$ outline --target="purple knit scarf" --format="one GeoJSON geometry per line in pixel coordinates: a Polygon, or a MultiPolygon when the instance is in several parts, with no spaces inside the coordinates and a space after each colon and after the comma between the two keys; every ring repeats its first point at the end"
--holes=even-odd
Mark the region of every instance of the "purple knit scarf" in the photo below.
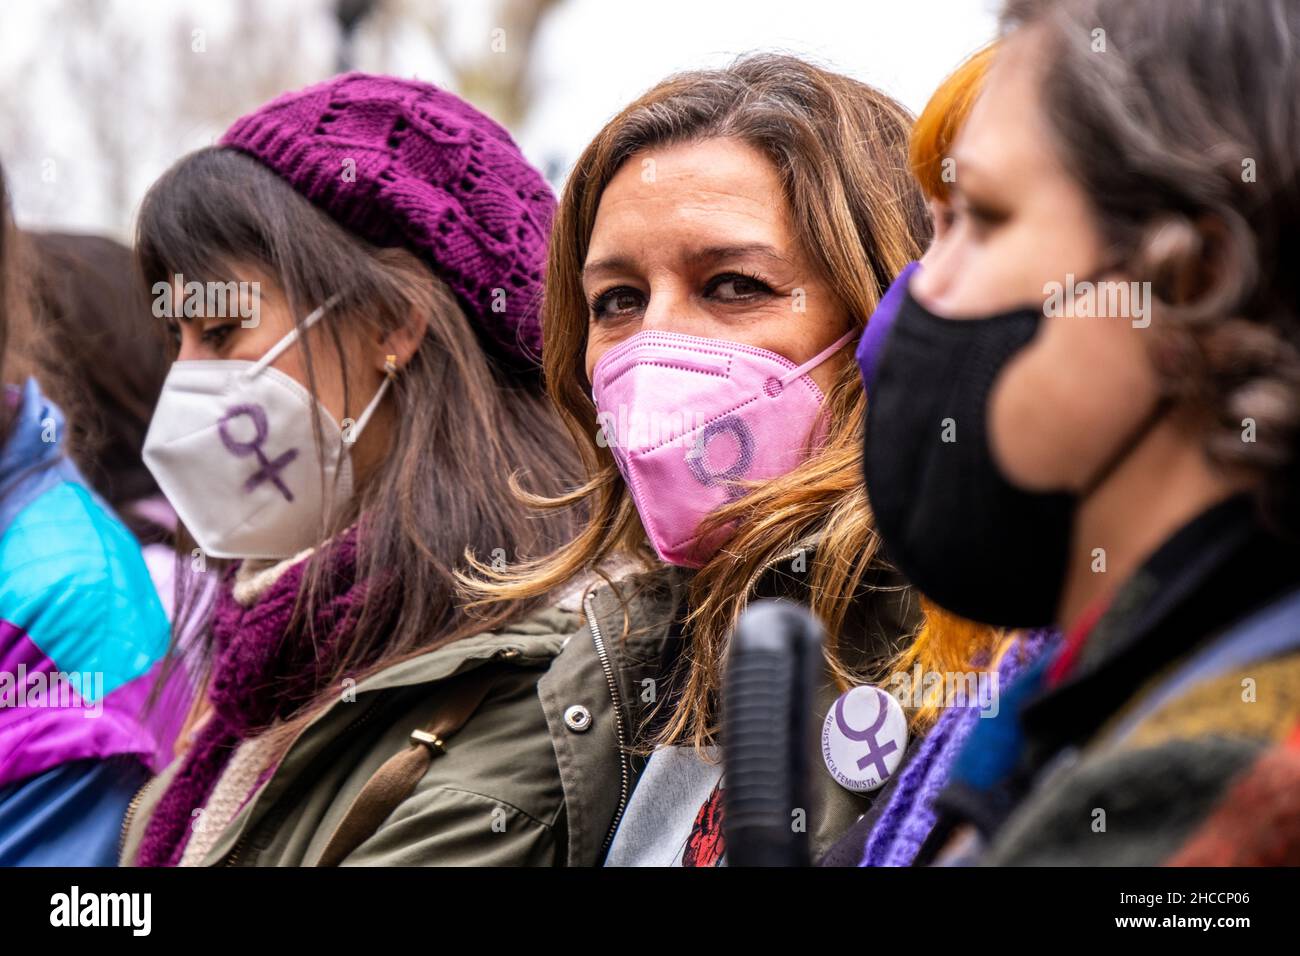
{"type": "Polygon", "coordinates": [[[315,618],[317,640],[314,644],[305,627],[290,628],[292,613],[309,561],[304,559],[289,567],[254,604],[246,608],[233,599],[233,573],[219,590],[212,620],[215,659],[207,693],[212,710],[150,818],[134,863],[143,866],[174,866],[179,863],[191,833],[194,810],[204,808],[232,754],[242,742],[293,716],[300,708],[320,694],[322,682],[348,644],[366,587],[356,581],[356,527],[332,542],[320,557],[328,562],[328,599],[318,603],[315,618]]]}
{"type": "MultiPolygon", "coordinates": [[[[947,707],[906,765],[888,804],[867,838],[860,866],[910,866],[936,822],[935,798],[947,784],[951,768],[967,739],[981,718],[978,706],[947,707]]],[[[1053,646],[1057,637],[1056,632],[1042,629],[1029,632],[1003,656],[996,669],[1000,689],[1004,688],[1053,646]]]]}

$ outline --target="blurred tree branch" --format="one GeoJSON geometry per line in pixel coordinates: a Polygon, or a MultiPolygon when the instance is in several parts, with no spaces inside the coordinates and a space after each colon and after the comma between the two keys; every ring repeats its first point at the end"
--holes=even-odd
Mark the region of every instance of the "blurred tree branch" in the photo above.
{"type": "Polygon", "coordinates": [[[42,223],[92,222],[125,239],[137,202],[152,180],[180,153],[212,141],[236,117],[281,93],[322,79],[339,66],[410,74],[409,64],[439,60],[447,67],[441,81],[505,125],[517,129],[534,104],[538,36],[545,21],[563,0],[500,0],[481,6],[444,0],[295,0],[270,4],[261,0],[230,0],[216,5],[200,0],[32,0],[19,30],[15,6],[0,8],[0,77],[10,108],[0,112],[0,146],[27,218],[42,223]],[[482,37],[466,36],[464,20],[484,20],[488,23],[482,37]]]}
{"type": "Polygon", "coordinates": [[[447,22],[451,12],[447,3],[427,0],[385,0],[380,13],[391,28],[414,23],[424,29],[438,55],[454,77],[454,87],[459,94],[508,128],[515,129],[529,113],[535,94],[532,75],[540,29],[547,16],[561,4],[563,0],[500,0],[494,6],[493,28],[481,45],[469,50],[452,50],[447,22]]]}

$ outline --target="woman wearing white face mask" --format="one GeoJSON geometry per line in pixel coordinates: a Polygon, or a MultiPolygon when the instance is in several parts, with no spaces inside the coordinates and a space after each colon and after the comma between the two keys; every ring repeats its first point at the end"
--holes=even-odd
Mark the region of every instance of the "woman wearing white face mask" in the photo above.
{"type": "MultiPolygon", "coordinates": [[[[508,490],[517,469],[557,494],[574,471],[537,377],[537,299],[554,198],[503,129],[456,98],[426,84],[353,74],[279,99],[237,122],[217,147],[184,157],[150,192],[140,214],[136,257],[178,349],[146,443],[145,457],[196,546],[181,552],[220,571],[221,588],[205,624],[205,689],[177,761],[139,794],[125,827],[122,861],[139,865],[548,864],[566,859],[581,831],[562,827],[564,792],[550,732],[561,720],[538,697],[537,682],[578,622],[577,610],[539,597],[471,615],[461,608],[452,571],[467,549],[514,558],[542,553],[572,531],[568,517],[530,518],[508,490]]],[[[181,600],[178,627],[201,610],[181,600]]]]}
{"type": "MultiPolygon", "coordinates": [[[[165,494],[176,503],[186,527],[207,556],[222,559],[280,559],[312,546],[353,497],[355,477],[351,451],[380,404],[397,372],[397,354],[385,356],[384,376],[361,412],[345,431],[332,412],[294,375],[274,365],[339,302],[335,295],[284,334],[256,361],[227,358],[186,358],[190,346],[202,354],[220,354],[202,343],[208,331],[191,322],[181,332],[180,360],[173,366],[152,423],[143,455],[165,494]]],[[[160,281],[155,293],[181,299],[184,294],[160,281]]],[[[268,311],[282,322],[287,317],[268,302],[268,311]]],[[[257,334],[243,338],[248,348],[256,348],[257,334]]],[[[265,330],[276,329],[280,323],[269,322],[265,330]]]]}

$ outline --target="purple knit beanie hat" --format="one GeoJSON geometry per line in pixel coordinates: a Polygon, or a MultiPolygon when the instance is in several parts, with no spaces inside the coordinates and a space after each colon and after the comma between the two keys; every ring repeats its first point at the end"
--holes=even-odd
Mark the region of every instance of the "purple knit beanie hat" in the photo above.
{"type": "Polygon", "coordinates": [[[403,246],[420,256],[457,296],[463,309],[499,356],[536,366],[542,345],[539,311],[548,236],[555,207],[554,195],[542,175],[527,162],[506,130],[452,94],[422,82],[353,73],[282,96],[235,122],[219,142],[256,158],[347,229],[380,247],[403,246]]]}

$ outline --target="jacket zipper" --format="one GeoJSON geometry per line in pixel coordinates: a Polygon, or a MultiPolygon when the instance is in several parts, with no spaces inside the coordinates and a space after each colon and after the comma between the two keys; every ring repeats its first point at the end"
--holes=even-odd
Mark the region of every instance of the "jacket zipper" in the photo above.
{"type": "Polygon", "coordinates": [[[118,857],[119,865],[126,865],[122,859],[127,841],[128,834],[132,821],[145,792],[153,781],[151,776],[137,791],[128,805],[120,831],[118,849],[118,857]]]}
{"type": "Polygon", "coordinates": [[[745,594],[752,596],[754,588],[763,575],[773,568],[787,561],[797,558],[801,552],[808,551],[809,545],[805,544],[796,544],[795,549],[766,563],[753,574],[747,583],[745,594]]]}
{"type": "MultiPolygon", "coordinates": [[[[617,739],[619,746],[620,772],[620,797],[617,809],[602,846],[602,853],[606,852],[611,844],[627,805],[630,794],[630,770],[628,758],[621,700],[603,636],[593,609],[593,595],[589,593],[584,601],[588,624],[614,707],[617,739]]],[[[804,542],[799,542],[793,551],[765,564],[748,582],[747,593],[752,592],[754,586],[762,575],[773,566],[795,558],[808,547],[804,542]]]]}
{"type": "Polygon", "coordinates": [[[630,794],[630,772],[621,700],[605,643],[593,609],[593,596],[589,593],[584,601],[588,624],[600,663],[605,676],[614,710],[620,765],[620,796],[618,806],[602,846],[602,854],[608,850],[623,816],[630,794]]]}

